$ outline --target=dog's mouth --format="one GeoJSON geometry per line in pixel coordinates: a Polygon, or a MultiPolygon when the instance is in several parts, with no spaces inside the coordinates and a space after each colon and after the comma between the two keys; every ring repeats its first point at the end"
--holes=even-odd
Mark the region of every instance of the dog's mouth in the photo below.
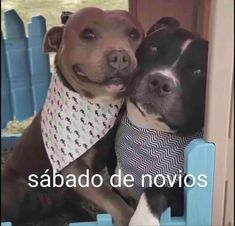
{"type": "Polygon", "coordinates": [[[153,112],[149,112],[152,107],[151,104],[141,105],[143,104],[138,103],[134,100],[130,98],[129,100],[134,106],[139,111],[143,117],[148,118],[150,114],[152,116],[156,115],[155,120],[161,123],[165,123],[168,127],[169,126],[166,121],[164,117],[160,114],[158,112],[158,114],[153,112]]]}
{"type": "Polygon", "coordinates": [[[112,93],[117,93],[124,92],[126,88],[127,83],[126,79],[125,79],[118,74],[113,75],[112,77],[108,78],[104,81],[100,82],[93,81],[86,76],[86,74],[82,72],[82,71],[79,66],[77,64],[72,67],[75,74],[78,78],[81,81],[87,83],[95,84],[101,86],[103,86],[106,91],[112,93]]]}
{"type": "Polygon", "coordinates": [[[158,115],[158,120],[164,122],[163,117],[159,118],[159,114],[161,114],[155,110],[152,103],[148,102],[148,103],[146,102],[144,103],[137,101],[130,97],[129,100],[138,110],[143,116],[147,116],[149,114],[154,115],[158,115]]]}
{"type": "Polygon", "coordinates": [[[83,73],[78,64],[76,64],[72,66],[73,71],[80,81],[81,80],[83,82],[90,83],[99,84],[96,82],[91,80],[87,77],[85,73],[83,73]]]}
{"type": "Polygon", "coordinates": [[[129,98],[129,100],[138,110],[142,115],[143,116],[145,117],[146,116],[144,112],[137,103],[136,101],[131,98],[129,98]]]}
{"type": "Polygon", "coordinates": [[[118,75],[117,76],[110,78],[104,82],[103,81],[103,85],[106,91],[113,93],[117,93],[124,92],[126,88],[126,82],[123,78],[118,75]]]}

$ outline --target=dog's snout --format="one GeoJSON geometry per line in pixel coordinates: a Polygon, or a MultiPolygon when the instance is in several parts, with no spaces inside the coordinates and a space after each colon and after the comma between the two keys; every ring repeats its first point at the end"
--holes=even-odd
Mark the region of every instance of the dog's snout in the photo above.
{"type": "Polygon", "coordinates": [[[124,50],[114,50],[109,53],[107,57],[108,61],[108,65],[113,69],[120,71],[127,68],[130,64],[130,57],[126,51],[124,50]]]}
{"type": "Polygon", "coordinates": [[[149,75],[148,80],[148,84],[151,91],[155,91],[159,96],[163,96],[167,95],[171,93],[175,86],[173,80],[170,78],[160,73],[156,73],[158,74],[153,74],[149,75]]]}

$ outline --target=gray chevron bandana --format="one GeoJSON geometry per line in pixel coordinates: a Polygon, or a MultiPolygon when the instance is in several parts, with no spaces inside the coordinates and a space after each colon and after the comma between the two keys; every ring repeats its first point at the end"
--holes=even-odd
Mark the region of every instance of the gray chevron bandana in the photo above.
{"type": "Polygon", "coordinates": [[[118,100],[111,103],[104,103],[94,102],[67,88],[62,82],[56,73],[52,74],[51,82],[41,116],[41,126],[43,139],[46,150],[53,169],[58,172],[83,154],[89,149],[109,131],[113,126],[116,120],[116,118],[123,102],[123,100],[118,100]]]}
{"type": "Polygon", "coordinates": [[[202,138],[203,134],[201,130],[194,135],[181,137],[175,134],[149,129],[141,128],[134,126],[125,114],[122,120],[116,136],[115,148],[117,157],[118,164],[121,170],[124,175],[129,174],[133,175],[134,179],[134,189],[139,195],[148,185],[148,179],[144,180],[147,183],[142,184],[141,176],[147,173],[153,177],[159,174],[164,175],[165,181],[161,177],[157,177],[157,184],[160,185],[164,182],[166,186],[170,186],[169,180],[167,179],[167,175],[171,178],[176,177],[175,183],[179,175],[184,173],[184,151],[186,146],[195,138],[202,138]]]}

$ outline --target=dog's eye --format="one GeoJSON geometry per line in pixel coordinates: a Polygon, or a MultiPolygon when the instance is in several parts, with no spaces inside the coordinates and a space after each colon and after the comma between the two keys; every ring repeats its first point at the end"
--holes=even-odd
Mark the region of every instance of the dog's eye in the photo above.
{"type": "Polygon", "coordinates": [[[158,51],[158,47],[152,44],[152,46],[151,44],[149,48],[152,54],[156,54],[158,51]]]}
{"type": "Polygon", "coordinates": [[[201,74],[201,70],[199,69],[194,71],[193,70],[193,74],[196,76],[200,76],[201,74]]]}
{"type": "Polygon", "coordinates": [[[136,29],[132,29],[129,33],[129,37],[133,40],[135,40],[139,39],[140,35],[140,34],[136,29]]]}
{"type": "Polygon", "coordinates": [[[83,39],[89,40],[97,38],[96,37],[96,36],[93,30],[92,30],[88,28],[85,29],[81,32],[80,37],[83,39]]]}

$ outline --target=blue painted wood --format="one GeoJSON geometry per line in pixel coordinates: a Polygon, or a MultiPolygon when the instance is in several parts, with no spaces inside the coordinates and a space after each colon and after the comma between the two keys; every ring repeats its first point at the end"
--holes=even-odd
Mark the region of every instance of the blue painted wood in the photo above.
{"type": "Polygon", "coordinates": [[[7,151],[11,149],[15,146],[16,142],[21,138],[18,136],[3,137],[5,136],[1,137],[1,151],[7,151]]]}
{"type": "Polygon", "coordinates": [[[190,143],[186,150],[185,156],[187,160],[185,163],[185,170],[188,174],[192,174],[196,177],[202,174],[206,175],[207,186],[203,187],[197,186],[192,187],[194,188],[186,188],[187,193],[186,206],[187,206],[186,219],[187,226],[188,225],[208,226],[211,225],[212,219],[212,206],[213,186],[214,172],[215,150],[215,145],[211,143],[208,143],[201,139],[198,140],[195,140],[190,143]]]}
{"type": "MultiPolygon", "coordinates": [[[[206,176],[207,186],[202,188],[196,184],[190,188],[185,188],[185,211],[184,216],[180,217],[171,217],[171,210],[169,207],[162,215],[160,221],[160,226],[211,226],[212,220],[212,205],[213,183],[214,170],[215,150],[215,144],[209,143],[202,139],[195,139],[186,147],[185,154],[185,172],[192,175],[196,178],[198,178],[198,175],[205,174],[206,176]]],[[[97,222],[88,222],[84,223],[73,223],[68,226],[97,226],[97,222]]],[[[198,182],[198,180],[195,181],[198,182]]]]}
{"type": "Polygon", "coordinates": [[[29,69],[29,64],[27,48],[27,40],[25,34],[24,25],[22,21],[18,15],[14,10],[10,10],[4,13],[5,19],[6,40],[5,40],[7,64],[8,73],[10,85],[11,86],[12,106],[13,117],[19,120],[23,120],[33,115],[33,110],[31,88],[30,76],[29,69]]]}
{"type": "Polygon", "coordinates": [[[3,222],[2,221],[1,226],[11,226],[13,225],[9,222],[3,222]]]}
{"type": "MultiPolygon", "coordinates": [[[[2,109],[1,114],[2,119],[1,124],[1,129],[5,128],[8,121],[14,119],[23,120],[28,118],[41,109],[44,103],[50,81],[50,66],[48,54],[44,54],[42,50],[43,39],[46,32],[46,20],[41,16],[33,17],[27,27],[29,36],[27,39],[25,32],[24,25],[22,21],[14,10],[11,10],[4,13],[5,19],[5,26],[6,30],[5,39],[1,38],[1,43],[2,47],[1,54],[2,55],[1,62],[2,65],[1,74],[2,83],[1,96],[2,109]]],[[[11,136],[13,137],[1,137],[1,150],[11,149],[15,144],[19,137],[11,136]]]]}
{"type": "Polygon", "coordinates": [[[112,217],[108,214],[98,214],[97,217],[97,221],[93,222],[89,222],[75,223],[70,223],[69,226],[113,226],[112,221],[112,217]]]}
{"type": "Polygon", "coordinates": [[[48,54],[44,54],[42,51],[43,47],[42,48],[43,40],[44,36],[46,32],[46,23],[45,18],[41,16],[36,16],[38,17],[33,17],[31,23],[28,24],[28,35],[29,33],[28,42],[29,60],[30,64],[30,68],[31,82],[33,102],[34,104],[33,108],[35,113],[39,111],[43,105],[45,100],[48,88],[50,81],[50,69],[49,58],[48,54]]]}
{"type": "Polygon", "coordinates": [[[160,221],[161,226],[195,226],[193,225],[202,226],[210,226],[212,222],[212,208],[213,186],[214,169],[215,151],[215,144],[209,143],[202,139],[195,139],[186,147],[185,154],[185,173],[193,175],[197,179],[199,175],[203,174],[206,175],[207,186],[201,187],[196,184],[190,188],[185,186],[185,212],[183,217],[171,217],[170,208],[167,209],[163,214],[160,221]]]}
{"type": "Polygon", "coordinates": [[[1,110],[1,129],[6,127],[7,122],[11,120],[12,118],[12,113],[10,95],[10,88],[8,75],[7,70],[6,62],[5,45],[5,41],[3,40],[2,33],[1,34],[1,110]]]}

